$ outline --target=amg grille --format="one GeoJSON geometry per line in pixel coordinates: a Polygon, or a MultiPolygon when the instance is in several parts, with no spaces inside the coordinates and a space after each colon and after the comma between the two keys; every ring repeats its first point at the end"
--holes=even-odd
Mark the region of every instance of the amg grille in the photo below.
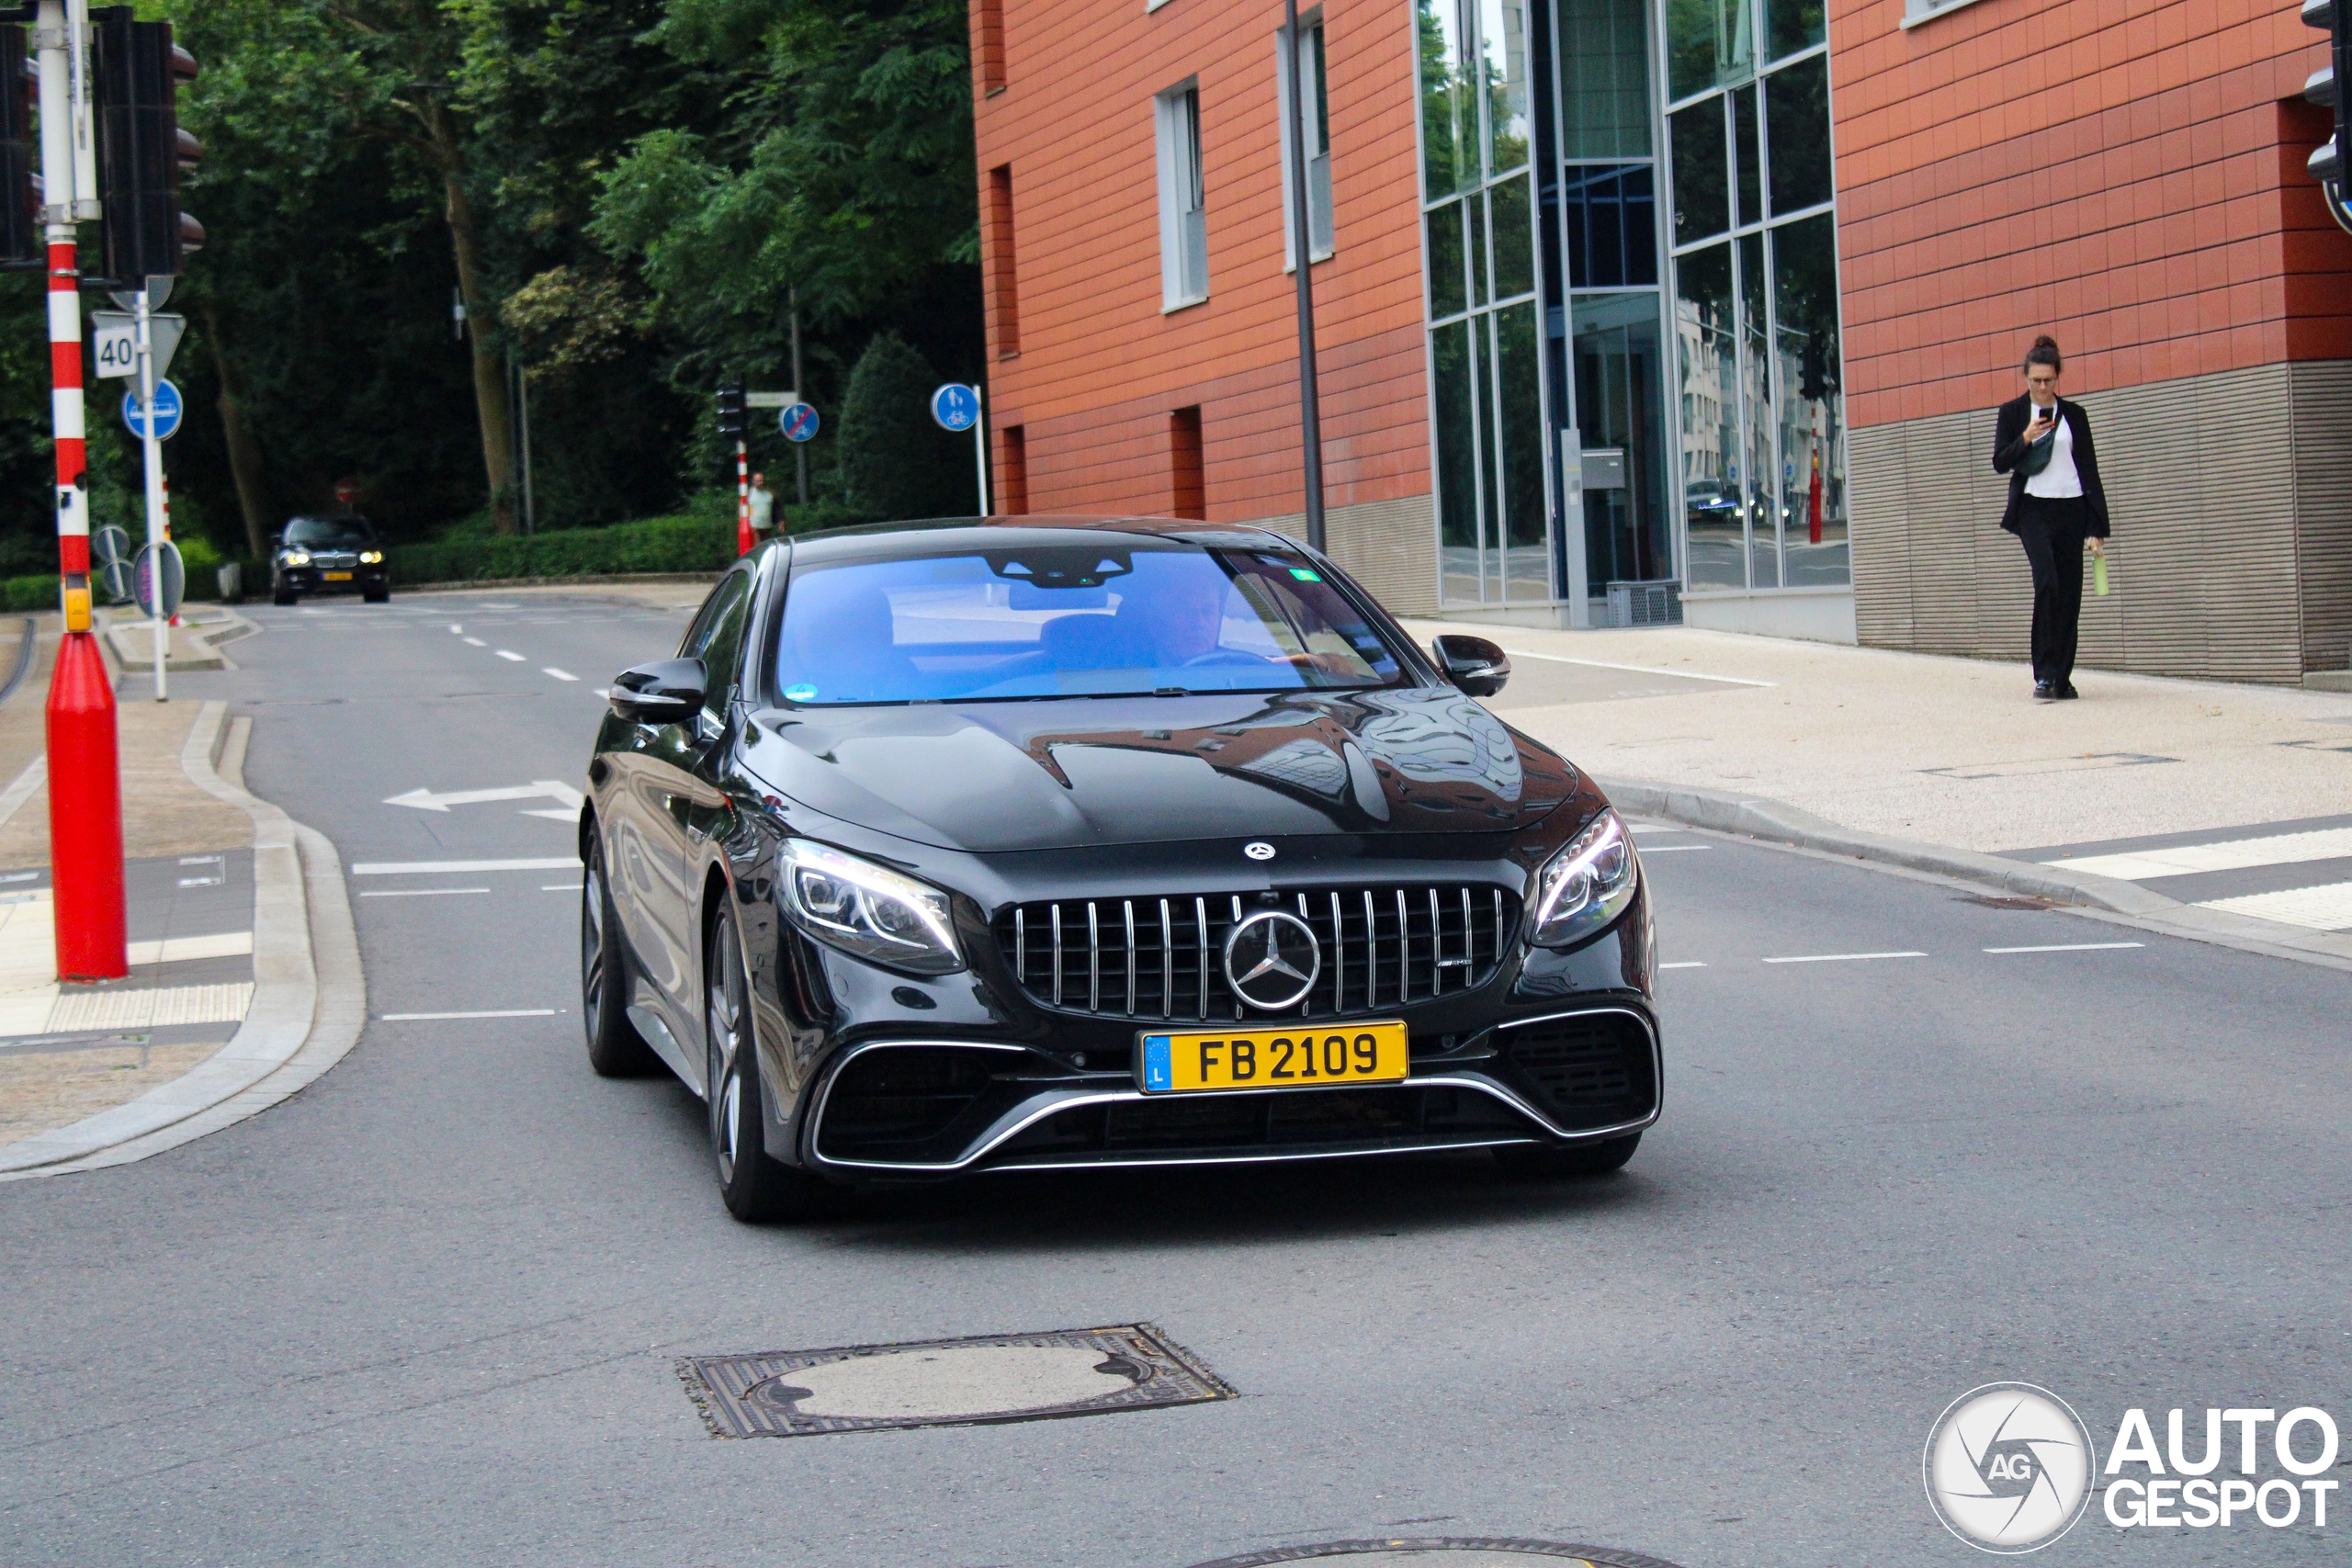
{"type": "Polygon", "coordinates": [[[1042,1005],[1067,1011],[1154,1020],[1238,1021],[1246,1010],[1226,980],[1222,957],[1226,936],[1238,921],[1261,909],[1279,908],[1295,914],[1311,928],[1320,947],[1323,965],[1306,1000],[1284,1016],[1335,1017],[1392,1010],[1474,987],[1491,978],[1518,918],[1518,899],[1499,888],[1469,885],[1398,886],[1391,885],[1264,894],[1148,897],[1023,904],[1000,917],[996,928],[1000,947],[1028,995],[1042,1005]]]}

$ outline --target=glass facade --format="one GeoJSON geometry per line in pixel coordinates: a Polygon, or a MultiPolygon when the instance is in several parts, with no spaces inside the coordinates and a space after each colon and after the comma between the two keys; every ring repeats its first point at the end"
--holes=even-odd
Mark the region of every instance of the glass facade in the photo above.
{"type": "Polygon", "coordinates": [[[1448,606],[1562,605],[1571,624],[1588,623],[1611,581],[1679,577],[1691,591],[1826,587],[1849,582],[1826,47],[1822,0],[1417,0],[1435,477],[1443,598],[1448,606]]]}

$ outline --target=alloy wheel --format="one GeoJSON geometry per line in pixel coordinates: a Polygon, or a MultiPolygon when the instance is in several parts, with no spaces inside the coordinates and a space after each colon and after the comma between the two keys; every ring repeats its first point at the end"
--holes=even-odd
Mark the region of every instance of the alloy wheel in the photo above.
{"type": "Polygon", "coordinates": [[[707,1037],[709,1043],[708,1092],[714,1148],[721,1184],[733,1182],[741,1140],[742,1092],[737,1060],[741,1037],[745,1001],[739,949],[731,919],[721,919],[714,933],[707,987],[707,1037]]]}

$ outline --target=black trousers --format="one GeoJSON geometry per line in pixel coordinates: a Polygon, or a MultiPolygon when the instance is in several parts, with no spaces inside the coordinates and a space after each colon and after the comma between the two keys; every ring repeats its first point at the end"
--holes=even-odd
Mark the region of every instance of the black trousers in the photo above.
{"type": "Polygon", "coordinates": [[[2069,682],[2076,656],[2088,512],[2081,497],[2046,498],[2024,496],[2018,529],[2032,576],[2031,660],[2035,682],[2069,682]]]}

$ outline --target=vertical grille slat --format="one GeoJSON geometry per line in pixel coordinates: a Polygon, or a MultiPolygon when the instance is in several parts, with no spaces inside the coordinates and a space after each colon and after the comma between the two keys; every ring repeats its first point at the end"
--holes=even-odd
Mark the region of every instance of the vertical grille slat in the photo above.
{"type": "Polygon", "coordinates": [[[1005,909],[996,922],[997,940],[1014,978],[1037,1002],[1060,1010],[1112,1018],[1247,1021],[1253,1017],[1344,1017],[1393,1011],[1488,983],[1508,953],[1520,906],[1509,890],[1486,886],[1451,883],[1282,889],[1275,902],[1260,893],[1110,897],[1035,902],[1005,909]],[[1223,975],[1223,945],[1236,923],[1269,908],[1293,913],[1315,932],[1324,964],[1306,999],[1279,1015],[1256,1013],[1235,995],[1223,975]],[[1079,933],[1066,922],[1084,920],[1084,977],[1076,973],[1079,933]]]}

